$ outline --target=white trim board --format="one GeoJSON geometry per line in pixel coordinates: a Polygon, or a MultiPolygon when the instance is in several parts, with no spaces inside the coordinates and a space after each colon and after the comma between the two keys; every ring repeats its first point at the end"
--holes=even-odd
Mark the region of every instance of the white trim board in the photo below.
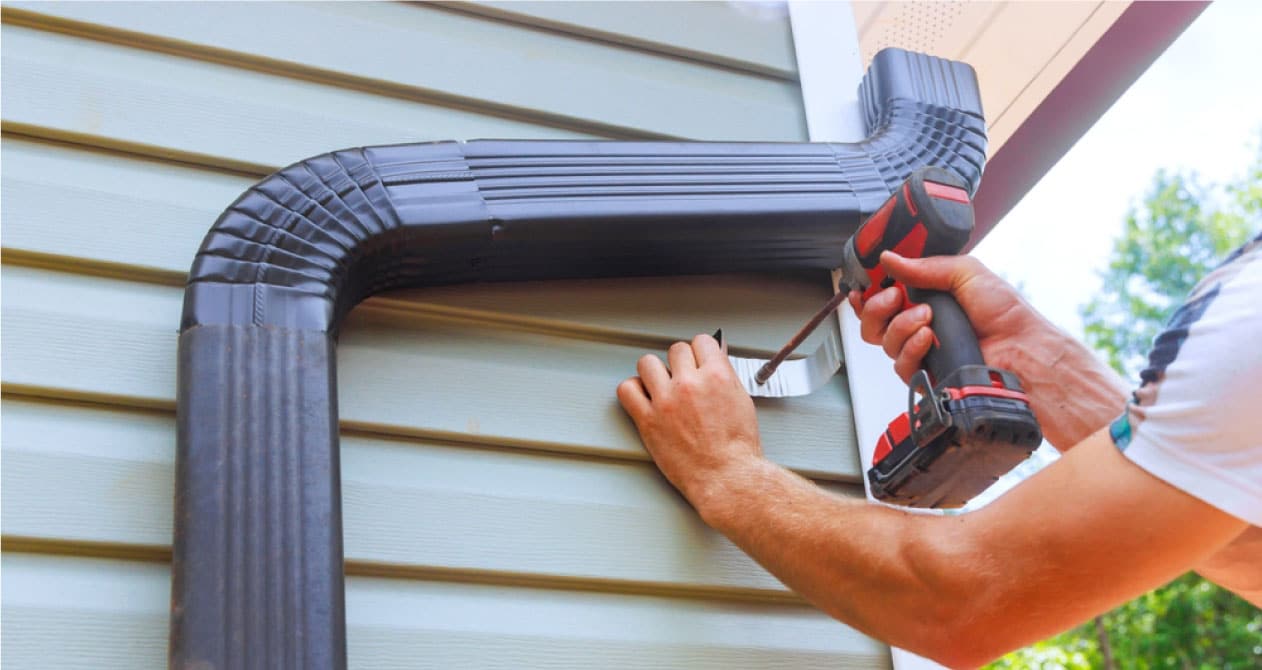
{"type": "MultiPolygon", "coordinates": [[[[863,73],[858,33],[850,1],[817,2],[799,0],[788,3],[810,141],[855,142],[865,137],[857,92],[863,73]]],[[[851,309],[844,305],[840,310],[841,333],[847,378],[851,393],[861,469],[871,460],[876,443],[889,421],[905,410],[907,388],[893,371],[892,363],[880,348],[865,343],[860,339],[858,322],[851,309]]],[[[891,647],[891,656],[895,670],[932,670],[944,667],[905,650],[891,647]]]]}

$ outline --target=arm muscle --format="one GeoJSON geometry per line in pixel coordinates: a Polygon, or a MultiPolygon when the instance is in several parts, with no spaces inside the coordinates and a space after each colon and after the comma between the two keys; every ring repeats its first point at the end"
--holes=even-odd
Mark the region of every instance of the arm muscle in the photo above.
{"type": "Polygon", "coordinates": [[[929,517],[833,496],[768,462],[733,471],[701,508],[705,518],[786,583],[821,609],[870,635],[952,665],[972,665],[1065,629],[1159,585],[1192,568],[1237,536],[1247,524],[1153,477],[1123,457],[1104,432],[1093,435],[1067,455],[982,510],[960,516],[929,517]]]}

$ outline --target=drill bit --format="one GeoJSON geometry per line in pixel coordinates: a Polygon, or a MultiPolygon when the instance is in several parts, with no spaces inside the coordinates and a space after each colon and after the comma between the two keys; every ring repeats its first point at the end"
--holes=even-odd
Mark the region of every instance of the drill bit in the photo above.
{"type": "Polygon", "coordinates": [[[760,386],[766,383],[785,359],[797,349],[807,337],[809,337],[830,314],[836,311],[849,292],[848,288],[843,284],[838,292],[766,363],[759,369],[755,376],[755,382],[760,386]]]}

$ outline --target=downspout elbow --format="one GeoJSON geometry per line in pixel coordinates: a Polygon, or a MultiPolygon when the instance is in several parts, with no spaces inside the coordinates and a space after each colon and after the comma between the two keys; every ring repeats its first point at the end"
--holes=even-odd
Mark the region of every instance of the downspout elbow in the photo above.
{"type": "Polygon", "coordinates": [[[855,144],[505,141],[448,142],[358,148],[324,154],[282,169],[246,191],[214,222],[193,263],[186,288],[179,348],[177,469],[170,667],[342,668],[345,656],[335,343],[339,323],[358,300],[388,289],[481,281],[831,269],[839,264],[844,241],[914,168],[931,164],[953,170],[976,190],[985,158],[985,130],[976,80],[969,66],[896,49],[877,55],[859,91],[870,137],[855,144]]]}

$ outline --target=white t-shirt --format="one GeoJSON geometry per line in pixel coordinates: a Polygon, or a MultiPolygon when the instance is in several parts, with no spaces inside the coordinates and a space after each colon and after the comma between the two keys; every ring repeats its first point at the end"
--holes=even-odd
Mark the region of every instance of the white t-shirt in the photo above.
{"type": "Polygon", "coordinates": [[[1147,367],[1141,374],[1141,387],[1136,391],[1125,413],[1110,426],[1114,442],[1133,462],[1160,479],[1252,525],[1262,526],[1262,235],[1256,237],[1203,279],[1154,342],[1147,367]]]}

